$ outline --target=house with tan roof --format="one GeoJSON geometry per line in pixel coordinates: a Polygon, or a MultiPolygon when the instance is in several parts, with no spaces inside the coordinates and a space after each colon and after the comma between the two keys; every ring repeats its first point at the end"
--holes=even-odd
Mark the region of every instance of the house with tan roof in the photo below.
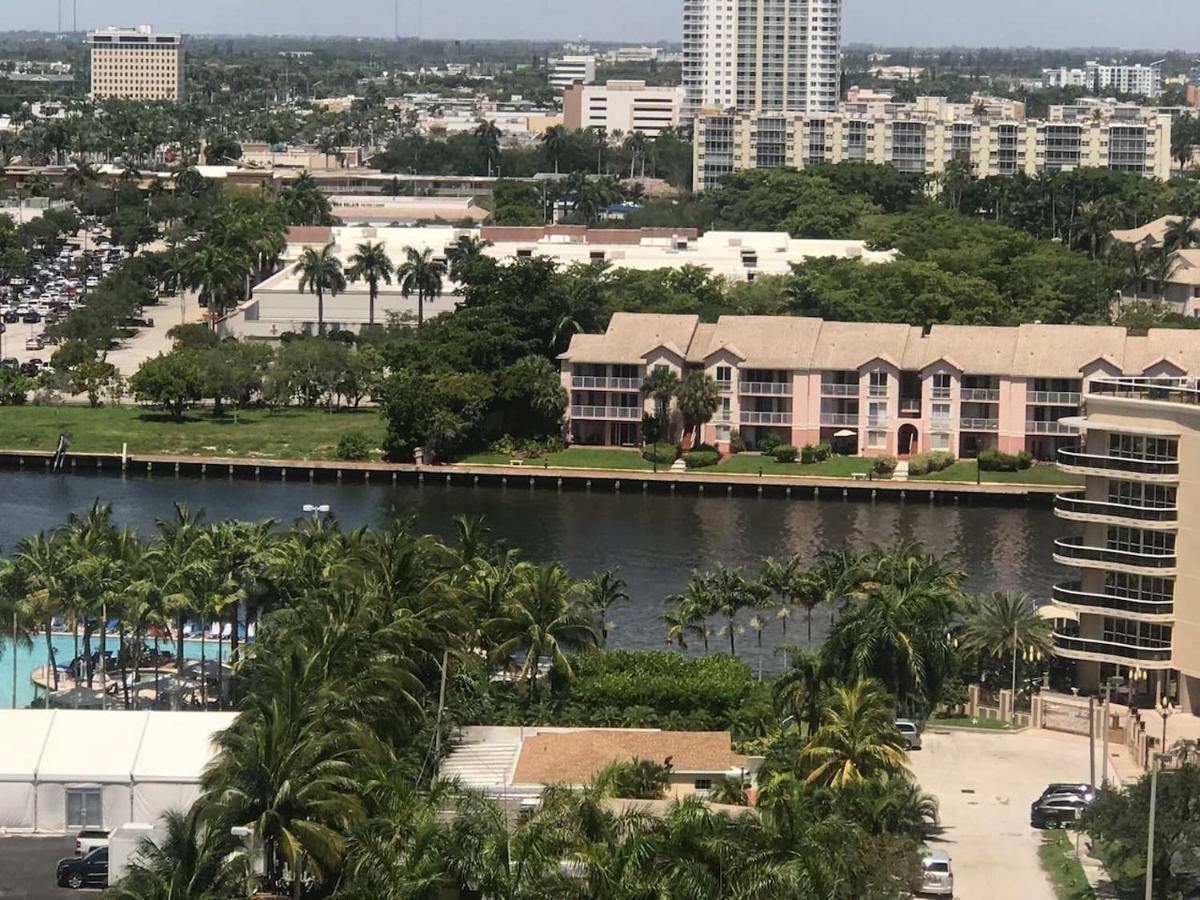
{"type": "MultiPolygon", "coordinates": [[[[571,395],[566,430],[569,441],[584,445],[639,446],[643,416],[653,413],[651,400],[639,392],[643,379],[659,365],[681,376],[702,370],[717,382],[721,401],[715,417],[702,428],[702,441],[729,450],[735,431],[751,450],[768,439],[799,446],[829,441],[842,454],[905,456],[939,449],[967,459],[990,447],[1013,453],[1024,450],[1046,461],[1078,441],[1077,419],[1087,383],[1096,378],[1139,375],[1200,375],[1200,331],[1156,329],[1139,338],[1118,327],[1034,324],[1012,327],[938,325],[926,330],[904,324],[828,322],[817,318],[723,316],[715,323],[701,323],[696,316],[615,314],[605,335],[577,335],[560,358],[563,386],[571,395]]],[[[675,410],[672,423],[678,432],[681,421],[675,410]]]]}
{"type": "MultiPolygon", "coordinates": [[[[1191,317],[1200,316],[1200,220],[1193,221],[1194,245],[1173,250],[1164,283],[1159,284],[1156,279],[1162,277],[1151,270],[1139,282],[1131,281],[1122,293],[1122,300],[1135,300],[1160,299],[1169,304],[1177,313],[1191,317]]],[[[1155,250],[1163,248],[1170,242],[1170,230],[1182,221],[1182,217],[1167,215],[1134,229],[1112,231],[1110,236],[1115,241],[1141,249],[1155,250]]]]}

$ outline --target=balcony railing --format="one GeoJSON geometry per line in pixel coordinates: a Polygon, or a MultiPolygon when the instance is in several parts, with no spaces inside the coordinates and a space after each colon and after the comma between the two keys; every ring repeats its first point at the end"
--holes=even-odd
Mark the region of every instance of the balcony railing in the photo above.
{"type": "Polygon", "coordinates": [[[571,408],[571,417],[577,419],[606,419],[639,420],[643,418],[644,410],[640,407],[573,406],[571,408]]]}
{"type": "Polygon", "coordinates": [[[792,414],[784,412],[769,412],[743,411],[740,415],[741,424],[754,425],[792,425],[792,414]]]}
{"type": "Polygon", "coordinates": [[[1174,550],[1148,548],[1142,551],[1124,550],[1086,544],[1081,538],[1056,539],[1054,558],[1066,565],[1096,563],[1157,570],[1173,569],[1177,562],[1177,556],[1174,550]]]}
{"type": "Polygon", "coordinates": [[[947,400],[951,398],[951,388],[947,387],[933,387],[931,390],[931,398],[934,400],[947,400]]]}
{"type": "Polygon", "coordinates": [[[739,385],[739,394],[747,395],[790,396],[793,392],[793,386],[791,382],[763,382],[741,381],[739,385]]]}
{"type": "Polygon", "coordinates": [[[1094,379],[1088,384],[1088,394],[1092,396],[1110,396],[1194,405],[1200,404],[1200,386],[1195,378],[1178,378],[1172,377],[1154,378],[1133,377],[1129,378],[1116,378],[1094,379]]]}
{"type": "Polygon", "coordinates": [[[868,389],[868,396],[878,398],[887,397],[888,393],[887,385],[877,385],[871,384],[868,389]]]}
{"type": "Polygon", "coordinates": [[[859,396],[860,390],[860,386],[856,383],[851,384],[839,383],[822,382],[821,387],[821,392],[823,396],[841,397],[855,397],[859,396]]]}
{"type": "Polygon", "coordinates": [[[1079,406],[1082,401],[1082,395],[1077,392],[1034,391],[1027,394],[1027,403],[1033,405],[1075,406],[1079,406]]]}
{"type": "Polygon", "coordinates": [[[999,421],[996,419],[980,418],[961,418],[959,424],[960,430],[967,431],[999,431],[999,421]]]}
{"type": "Polygon", "coordinates": [[[1076,435],[1080,432],[1077,427],[1069,426],[1056,421],[1027,421],[1025,427],[1026,434],[1076,435]]]}
{"type": "Polygon", "coordinates": [[[732,382],[727,380],[718,380],[716,382],[719,392],[724,393],[730,393],[732,390],[732,382]]]}
{"type": "Polygon", "coordinates": [[[1137,505],[1097,500],[1088,500],[1076,496],[1060,495],[1055,498],[1055,509],[1061,514],[1106,518],[1133,520],[1141,522],[1175,522],[1178,518],[1178,510],[1176,506],[1159,506],[1137,505]]]}
{"type": "Polygon", "coordinates": [[[869,428],[876,429],[886,429],[888,426],[889,420],[887,416],[868,416],[867,424],[869,428]]]}
{"type": "Polygon", "coordinates": [[[572,376],[572,387],[578,389],[596,389],[607,390],[640,391],[642,380],[634,378],[599,377],[594,376],[572,376]]]}
{"type": "Polygon", "coordinates": [[[1171,662],[1172,652],[1170,645],[1142,646],[1069,636],[1054,632],[1056,651],[1064,655],[1079,654],[1097,655],[1137,661],[1167,663],[1171,662]]]}
{"type": "Polygon", "coordinates": [[[1157,600],[1137,599],[1083,591],[1079,581],[1053,585],[1052,596],[1056,603],[1073,608],[1079,608],[1170,618],[1173,614],[1173,600],[1157,600]]]}
{"type": "Polygon", "coordinates": [[[821,424],[831,426],[848,426],[857,427],[859,422],[859,415],[846,413],[831,413],[821,412],[821,424]]]}
{"type": "Polygon", "coordinates": [[[1000,390],[989,388],[962,388],[960,391],[960,398],[963,401],[976,402],[1000,402],[1000,390]]]}
{"type": "Polygon", "coordinates": [[[1066,471],[1079,471],[1083,474],[1102,474],[1115,473],[1154,476],[1166,478],[1179,476],[1179,462],[1175,460],[1163,460],[1141,459],[1085,453],[1077,449],[1059,449],[1058,454],[1058,466],[1066,471]]]}
{"type": "Polygon", "coordinates": [[[951,422],[950,418],[936,417],[931,420],[931,430],[938,432],[947,432],[951,430],[951,422]]]}

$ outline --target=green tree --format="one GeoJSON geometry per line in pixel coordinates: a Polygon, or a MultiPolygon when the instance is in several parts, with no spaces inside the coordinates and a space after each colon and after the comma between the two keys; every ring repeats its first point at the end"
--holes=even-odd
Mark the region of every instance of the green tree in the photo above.
{"type": "Polygon", "coordinates": [[[660,424],[660,440],[670,436],[670,407],[681,386],[680,378],[675,371],[665,366],[656,366],[645,378],[641,386],[641,393],[653,399],[655,404],[655,417],[660,424]]]}
{"type": "Polygon", "coordinates": [[[365,242],[358,245],[355,253],[350,259],[351,266],[345,273],[351,282],[365,281],[368,287],[369,297],[369,326],[375,325],[375,307],[381,283],[390,285],[395,268],[382,242],[365,242]]]}
{"type": "Polygon", "coordinates": [[[402,295],[407,298],[416,292],[418,299],[418,327],[424,324],[424,308],[426,300],[432,300],[441,294],[443,286],[444,265],[432,257],[432,250],[428,249],[420,251],[410,247],[406,251],[405,261],[397,267],[396,272],[402,295]]]}
{"type": "Polygon", "coordinates": [[[860,680],[848,685],[835,688],[832,703],[824,709],[822,725],[800,752],[798,763],[809,785],[826,785],[836,788],[877,778],[906,773],[908,769],[905,741],[893,724],[894,712],[881,686],[869,680],[860,680]]]}
{"type": "Polygon", "coordinates": [[[706,372],[696,371],[687,374],[678,388],[677,397],[678,408],[683,419],[685,433],[693,434],[694,445],[701,443],[703,426],[712,420],[720,406],[720,391],[716,382],[706,372]]]}
{"type": "Polygon", "coordinates": [[[198,358],[192,351],[173,351],[168,354],[161,354],[144,362],[130,380],[130,386],[136,399],[141,402],[162,407],[177,421],[182,421],[186,410],[203,396],[203,378],[198,358]]]}
{"type": "Polygon", "coordinates": [[[315,293],[318,301],[318,332],[321,337],[325,336],[324,299],[326,292],[335,297],[346,289],[346,277],[332,244],[319,249],[306,248],[301,256],[297,267],[300,291],[315,293]]]}

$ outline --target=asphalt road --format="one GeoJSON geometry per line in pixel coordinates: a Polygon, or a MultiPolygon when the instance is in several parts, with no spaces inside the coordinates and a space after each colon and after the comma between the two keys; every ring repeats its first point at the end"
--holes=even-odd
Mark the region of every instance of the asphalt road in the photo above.
{"type": "Polygon", "coordinates": [[[67,898],[96,895],[98,890],[74,891],[56,886],[54,875],[57,861],[74,854],[74,837],[30,837],[0,836],[0,899],[19,898],[23,900],[63,900],[67,898]]]}
{"type": "Polygon", "coordinates": [[[927,843],[930,847],[944,850],[951,856],[956,896],[968,900],[1054,900],[1054,893],[1037,860],[1042,833],[1029,826],[1029,806],[1050,782],[1088,782],[1087,740],[1082,737],[1045,731],[1029,731],[1016,734],[928,731],[923,736],[924,749],[912,754],[912,767],[924,790],[938,798],[941,833],[927,843]]]}

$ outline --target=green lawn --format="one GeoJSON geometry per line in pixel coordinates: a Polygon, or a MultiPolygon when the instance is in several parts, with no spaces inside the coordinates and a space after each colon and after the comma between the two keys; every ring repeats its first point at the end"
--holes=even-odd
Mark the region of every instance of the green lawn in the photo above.
{"type": "Polygon", "coordinates": [[[55,450],[60,432],[70,433],[73,451],[119,453],[126,442],[130,453],[206,456],[303,459],[335,459],[338,440],[348,432],[361,431],[367,433],[376,447],[382,446],[385,430],[377,410],[343,411],[331,414],[322,411],[289,409],[275,413],[257,410],[216,418],[207,410],[195,411],[179,423],[162,414],[147,412],[136,406],[90,408],[74,406],[20,407],[0,407],[0,449],[55,450]]]}
{"type": "Polygon", "coordinates": [[[942,727],[969,728],[982,730],[1003,731],[1012,729],[1010,724],[999,720],[982,718],[972,719],[964,716],[960,717],[935,717],[927,719],[926,728],[942,727]]]}
{"type": "Polygon", "coordinates": [[[700,470],[704,471],[736,474],[759,475],[760,468],[764,476],[799,476],[833,478],[849,478],[858,473],[866,473],[872,470],[872,460],[859,457],[834,457],[824,462],[805,465],[798,463],[779,463],[773,457],[748,454],[739,454],[731,457],[714,469],[700,470]]]}
{"type": "Polygon", "coordinates": [[[1054,465],[1036,465],[1026,470],[1015,472],[978,472],[977,463],[973,460],[962,460],[939,472],[913,478],[914,481],[930,481],[975,483],[978,475],[983,483],[1002,483],[1044,485],[1083,486],[1084,481],[1083,477],[1062,473],[1054,465]]]}
{"type": "Polygon", "coordinates": [[[1039,849],[1039,860],[1042,868],[1050,878],[1057,899],[1061,900],[1094,900],[1095,895],[1086,878],[1082,866],[1074,854],[1074,832],[1056,830],[1043,833],[1042,845],[1039,849]]]}
{"type": "MultiPolygon", "coordinates": [[[[582,468],[650,471],[654,464],[645,460],[638,451],[607,448],[591,448],[575,447],[536,459],[524,461],[524,465],[532,467],[582,468]]],[[[464,457],[457,462],[464,464],[509,466],[511,458],[503,454],[491,453],[480,453],[464,457]]],[[[661,470],[670,466],[660,466],[661,470]]]]}

